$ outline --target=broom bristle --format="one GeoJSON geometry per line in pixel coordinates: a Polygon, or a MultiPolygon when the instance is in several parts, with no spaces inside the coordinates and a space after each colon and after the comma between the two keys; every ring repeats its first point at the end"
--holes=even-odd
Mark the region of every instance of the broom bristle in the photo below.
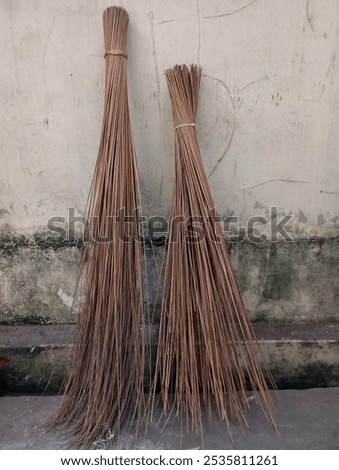
{"type": "Polygon", "coordinates": [[[171,213],[160,328],[153,390],[154,396],[158,385],[164,414],[175,412],[180,420],[185,419],[188,427],[198,432],[201,426],[203,407],[210,414],[214,406],[220,418],[228,424],[231,416],[241,423],[246,423],[245,413],[249,408],[249,403],[246,382],[247,377],[268,419],[274,424],[273,408],[270,394],[262,369],[266,372],[269,380],[273,381],[263,358],[248,318],[231,264],[226,244],[215,212],[215,208],[200,154],[195,129],[195,122],[202,69],[196,65],[189,66],[177,66],[165,72],[171,99],[175,130],[175,179],[171,213]]]}
{"type": "Polygon", "coordinates": [[[144,319],[143,310],[141,251],[139,228],[139,209],[140,200],[138,175],[128,107],[126,54],[128,21],[128,14],[122,7],[110,7],[104,11],[103,20],[106,64],[104,110],[101,139],[85,217],[89,222],[85,232],[85,240],[78,276],[78,289],[82,296],[77,326],[77,331],[65,393],[60,409],[50,421],[51,426],[61,425],[77,437],[73,444],[77,446],[87,446],[107,436],[117,436],[128,415],[130,422],[138,423],[141,418],[144,401],[143,387],[145,355],[142,323],[144,319]]]}

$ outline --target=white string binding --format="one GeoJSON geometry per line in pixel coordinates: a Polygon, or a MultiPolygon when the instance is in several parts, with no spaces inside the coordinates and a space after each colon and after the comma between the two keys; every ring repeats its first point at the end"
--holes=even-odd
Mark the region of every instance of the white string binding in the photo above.
{"type": "Polygon", "coordinates": [[[195,123],[183,123],[185,124],[181,124],[179,125],[174,127],[174,131],[175,130],[182,127],[189,126],[195,127],[195,123]]]}

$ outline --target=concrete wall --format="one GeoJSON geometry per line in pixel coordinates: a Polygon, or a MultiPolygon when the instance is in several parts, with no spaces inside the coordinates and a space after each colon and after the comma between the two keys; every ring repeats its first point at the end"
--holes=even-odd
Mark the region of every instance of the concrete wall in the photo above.
{"type": "MultiPolygon", "coordinates": [[[[130,100],[140,172],[145,214],[168,214],[173,176],[173,153],[171,111],[163,70],[177,63],[201,63],[204,72],[198,118],[198,134],[206,168],[218,211],[223,215],[232,213],[240,217],[241,225],[252,215],[268,215],[270,206],[279,206],[279,214],[293,214],[288,226],[294,238],[337,235],[339,231],[339,160],[337,151],[339,142],[339,70],[337,63],[339,4],[337,0],[316,0],[138,0],[117,1],[130,13],[129,46],[129,70],[130,100]]],[[[97,151],[102,114],[104,58],[101,15],[104,8],[113,2],[104,0],[0,0],[0,138],[2,170],[0,176],[0,224],[5,229],[27,234],[43,230],[50,216],[67,216],[67,206],[75,207],[79,214],[83,212],[97,151]]]]}
{"type": "MultiPolygon", "coordinates": [[[[163,70],[177,63],[199,63],[204,67],[197,126],[199,140],[211,188],[220,214],[237,216],[242,227],[251,216],[262,215],[270,219],[270,206],[278,206],[278,221],[285,214],[293,215],[285,227],[296,244],[280,241],[280,245],[242,243],[232,249],[232,258],[252,320],[314,321],[338,319],[339,292],[336,238],[339,234],[339,159],[337,155],[339,140],[339,74],[336,62],[339,1],[327,0],[325,9],[321,0],[231,0],[145,1],[128,0],[119,2],[130,14],[128,70],[131,108],[145,213],[149,216],[168,214],[173,182],[173,129],[170,105],[163,70]]],[[[67,217],[68,207],[74,207],[76,214],[83,214],[98,147],[102,116],[104,60],[103,52],[102,11],[112,2],[101,0],[0,0],[0,138],[2,170],[0,176],[0,322],[65,322],[73,295],[78,253],[70,244],[53,246],[53,241],[46,242],[47,220],[54,216],[67,217]]],[[[149,275],[152,298],[157,283],[154,266],[149,275]]],[[[159,247],[157,261],[161,265],[163,250],[159,247]]]]}
{"type": "MultiPolygon", "coordinates": [[[[231,256],[251,320],[265,327],[265,335],[259,338],[279,386],[338,385],[338,339],[336,323],[339,319],[338,252],[339,230],[339,68],[337,64],[339,1],[332,0],[118,0],[130,13],[128,73],[132,119],[139,164],[144,213],[149,216],[168,214],[173,182],[173,130],[170,104],[163,71],[177,63],[201,63],[203,71],[197,128],[203,158],[218,212],[224,216],[231,215],[239,217],[238,229],[254,216],[264,216],[274,226],[287,214],[292,216],[285,227],[294,244],[278,237],[278,242],[252,243],[230,243],[231,256]],[[301,326],[287,335],[281,332],[281,325],[301,326]],[[273,206],[278,208],[275,215],[269,208],[273,206]]],[[[41,391],[49,382],[51,391],[58,390],[63,380],[68,354],[60,336],[50,337],[54,324],[76,321],[76,312],[70,313],[79,254],[76,243],[58,243],[48,238],[47,221],[54,216],[67,217],[69,207],[74,208],[76,214],[83,214],[97,153],[102,115],[104,58],[102,24],[102,12],[112,1],[105,0],[0,0],[0,323],[5,324],[0,341],[0,353],[10,358],[5,379],[0,378],[11,391],[41,391]],[[14,323],[39,325],[24,326],[21,337],[15,333],[14,323]],[[35,340],[26,345],[32,328],[39,328],[35,340]]],[[[146,246],[148,253],[148,284],[151,308],[159,311],[161,299],[155,297],[158,282],[155,264],[160,268],[164,254],[164,246],[155,247],[155,254],[146,246]]],[[[270,235],[268,223],[260,229],[270,235]]]]}
{"type": "MultiPolygon", "coordinates": [[[[250,318],[254,322],[332,322],[339,321],[338,250],[339,245],[338,240],[316,241],[300,241],[293,243],[273,243],[255,244],[247,242],[230,245],[232,263],[235,270],[250,318]]],[[[78,302],[78,294],[75,298],[75,312],[70,310],[74,298],[75,282],[79,257],[78,248],[69,246],[56,247],[51,244],[37,244],[28,240],[19,242],[11,240],[6,244],[1,245],[0,239],[0,324],[42,324],[75,322],[78,302]]],[[[161,304],[161,293],[158,288],[159,284],[158,274],[165,255],[164,246],[147,249],[147,276],[145,280],[151,311],[155,310],[155,321],[159,319],[161,304]]]]}

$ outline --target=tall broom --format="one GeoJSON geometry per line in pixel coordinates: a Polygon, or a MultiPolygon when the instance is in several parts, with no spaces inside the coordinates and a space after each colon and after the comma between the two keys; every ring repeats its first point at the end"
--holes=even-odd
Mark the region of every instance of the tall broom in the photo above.
{"type": "Polygon", "coordinates": [[[139,234],[139,208],[140,201],[138,175],[129,114],[126,73],[128,13],[121,7],[110,7],[103,12],[103,20],[106,64],[105,83],[104,113],[100,144],[86,212],[88,224],[85,231],[85,239],[78,276],[78,288],[82,297],[77,326],[77,331],[65,393],[60,409],[50,421],[51,426],[61,425],[76,437],[73,445],[88,446],[98,440],[116,436],[125,422],[140,422],[144,402],[143,384],[145,356],[143,332],[143,307],[141,253],[141,246],[139,234]]]}
{"type": "Polygon", "coordinates": [[[175,181],[171,212],[160,327],[153,390],[153,405],[155,401],[155,392],[159,389],[164,414],[175,412],[179,419],[186,422],[187,428],[199,432],[202,424],[202,412],[204,407],[211,418],[211,410],[215,407],[220,419],[228,424],[232,416],[241,423],[246,423],[245,413],[249,408],[249,403],[246,382],[246,377],[268,419],[274,424],[272,401],[261,367],[265,370],[271,380],[246,312],[231,264],[227,248],[215,211],[215,207],[204,170],[196,135],[195,122],[202,69],[198,66],[177,65],[165,72],[171,100],[175,132],[175,181]]]}

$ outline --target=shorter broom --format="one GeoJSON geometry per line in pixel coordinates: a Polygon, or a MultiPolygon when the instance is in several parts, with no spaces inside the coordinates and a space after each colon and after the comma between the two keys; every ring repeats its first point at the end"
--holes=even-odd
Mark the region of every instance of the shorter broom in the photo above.
{"type": "Polygon", "coordinates": [[[175,161],[175,178],[171,212],[160,327],[153,387],[153,406],[158,386],[164,414],[175,412],[180,421],[186,420],[187,428],[198,432],[201,427],[203,407],[207,410],[209,418],[214,407],[217,411],[219,418],[228,424],[232,416],[241,423],[246,423],[245,413],[250,406],[246,384],[247,379],[268,420],[274,424],[273,406],[268,386],[265,380],[263,369],[272,385],[273,381],[258,345],[243,302],[231,264],[227,248],[215,211],[215,207],[203,166],[197,140],[195,124],[202,68],[198,66],[178,65],[165,72],[171,100],[174,123],[175,161]]]}

